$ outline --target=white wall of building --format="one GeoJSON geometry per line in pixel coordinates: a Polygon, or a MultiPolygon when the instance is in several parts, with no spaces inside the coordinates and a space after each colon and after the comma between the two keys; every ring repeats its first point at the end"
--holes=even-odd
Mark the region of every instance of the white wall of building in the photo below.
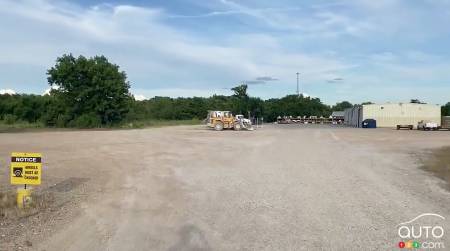
{"type": "Polygon", "coordinates": [[[375,119],[377,123],[377,127],[390,127],[394,128],[398,125],[412,125],[416,127],[419,121],[424,120],[435,122],[439,125],[441,124],[441,107],[438,105],[421,104],[409,103],[390,103],[386,104],[376,104],[366,105],[350,108],[345,110],[344,120],[344,124],[355,127],[361,127],[362,121],[366,119],[375,119]]]}
{"type": "Polygon", "coordinates": [[[422,120],[427,120],[438,123],[439,126],[441,122],[441,107],[437,105],[422,104],[408,103],[396,103],[394,104],[378,104],[364,105],[362,108],[363,120],[368,119],[375,119],[377,122],[377,127],[395,127],[398,125],[410,125],[417,126],[418,122],[422,120]]]}

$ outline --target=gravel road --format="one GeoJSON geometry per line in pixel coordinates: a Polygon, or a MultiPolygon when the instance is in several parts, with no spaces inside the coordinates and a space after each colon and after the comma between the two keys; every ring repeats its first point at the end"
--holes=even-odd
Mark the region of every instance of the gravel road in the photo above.
{"type": "MultiPolygon", "coordinates": [[[[0,167],[4,169],[11,151],[36,151],[44,154],[44,168],[43,185],[35,190],[38,194],[60,184],[70,184],[54,191],[62,195],[54,199],[71,198],[68,202],[54,209],[54,213],[45,212],[31,217],[19,219],[23,231],[18,233],[14,222],[3,228],[3,249],[58,250],[384,250],[394,250],[402,239],[398,236],[398,224],[408,221],[423,213],[433,213],[443,215],[447,220],[425,217],[421,219],[428,224],[439,224],[448,232],[450,215],[450,196],[443,181],[420,168],[421,162],[433,150],[450,144],[450,132],[399,131],[387,129],[368,130],[322,126],[269,125],[253,132],[211,131],[199,126],[185,126],[138,130],[51,132],[0,134],[0,167]],[[22,244],[25,239],[33,245],[22,244]]],[[[450,248],[450,233],[438,240],[450,248]]],[[[0,175],[0,183],[8,183],[7,168],[0,175]]]]}

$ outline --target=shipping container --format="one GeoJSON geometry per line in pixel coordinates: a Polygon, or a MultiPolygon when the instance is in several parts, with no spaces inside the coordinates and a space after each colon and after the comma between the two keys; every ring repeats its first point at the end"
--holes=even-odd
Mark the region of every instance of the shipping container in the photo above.
{"type": "Polygon", "coordinates": [[[386,104],[374,104],[359,106],[345,110],[345,124],[354,127],[362,127],[362,121],[368,119],[373,119],[377,121],[377,127],[389,127],[393,128],[399,125],[412,125],[416,128],[419,121],[426,120],[437,123],[439,126],[441,123],[441,113],[440,106],[436,105],[409,103],[390,103],[386,104]]]}

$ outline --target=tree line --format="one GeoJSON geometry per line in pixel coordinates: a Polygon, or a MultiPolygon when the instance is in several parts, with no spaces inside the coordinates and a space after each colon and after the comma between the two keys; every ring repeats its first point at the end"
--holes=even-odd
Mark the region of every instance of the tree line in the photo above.
{"type": "Polygon", "coordinates": [[[114,115],[102,108],[88,110],[89,104],[77,105],[67,108],[65,103],[52,94],[43,96],[37,95],[21,94],[9,95],[0,95],[0,118],[4,123],[11,124],[22,121],[33,123],[41,123],[46,126],[53,127],[78,127],[83,128],[113,126],[123,123],[152,119],[157,120],[187,120],[194,119],[201,120],[205,118],[208,110],[227,110],[237,114],[254,117],[263,117],[267,122],[275,121],[278,116],[290,115],[295,116],[330,116],[333,108],[322,103],[320,99],[291,95],[278,99],[263,100],[255,97],[244,97],[216,95],[207,98],[201,97],[183,98],[155,97],[147,100],[137,101],[131,98],[128,103],[125,112],[114,115]]]}
{"type": "MultiPolygon", "coordinates": [[[[242,85],[232,88],[234,94],[229,96],[221,95],[214,95],[210,97],[175,98],[165,97],[156,97],[141,101],[135,100],[129,91],[131,85],[127,80],[126,73],[120,70],[118,66],[109,62],[104,56],[99,56],[88,58],[82,56],[76,57],[69,54],[58,58],[55,66],[47,70],[48,82],[52,89],[48,95],[32,95],[28,94],[0,95],[0,119],[3,123],[12,124],[22,121],[30,123],[39,123],[49,127],[77,127],[81,128],[106,127],[146,120],[185,120],[196,119],[201,120],[205,118],[208,110],[227,110],[237,114],[254,117],[264,117],[265,121],[270,122],[275,121],[278,116],[319,116],[328,117],[334,111],[340,111],[353,106],[350,102],[344,101],[332,106],[324,104],[319,98],[315,98],[293,95],[265,100],[247,95],[247,85],[242,85]]],[[[450,116],[450,102],[441,108],[443,115],[450,116]]]]}

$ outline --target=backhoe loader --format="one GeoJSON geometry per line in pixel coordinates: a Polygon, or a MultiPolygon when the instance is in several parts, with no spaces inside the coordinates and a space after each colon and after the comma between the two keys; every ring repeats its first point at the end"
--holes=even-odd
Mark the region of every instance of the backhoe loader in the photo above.
{"type": "Polygon", "coordinates": [[[208,127],[212,128],[217,131],[220,131],[224,129],[233,129],[238,131],[243,129],[248,130],[253,130],[252,122],[248,119],[245,119],[243,115],[238,115],[234,116],[230,111],[209,111],[206,121],[208,127]]]}

